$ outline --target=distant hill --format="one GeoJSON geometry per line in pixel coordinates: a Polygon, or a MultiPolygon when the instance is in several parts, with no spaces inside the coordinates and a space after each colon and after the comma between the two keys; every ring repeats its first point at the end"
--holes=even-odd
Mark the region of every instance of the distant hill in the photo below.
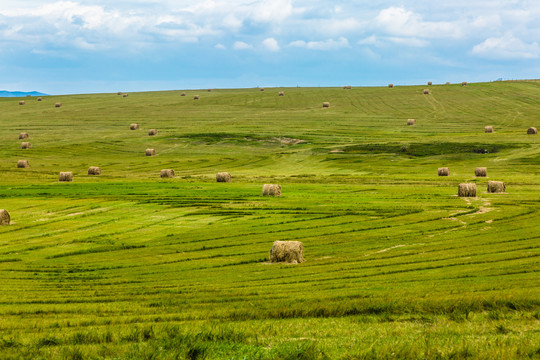
{"type": "Polygon", "coordinates": [[[29,95],[32,96],[47,96],[47,94],[42,93],[35,91],[30,92],[12,91],[7,91],[3,90],[5,91],[0,91],[0,97],[25,97],[29,95]]]}

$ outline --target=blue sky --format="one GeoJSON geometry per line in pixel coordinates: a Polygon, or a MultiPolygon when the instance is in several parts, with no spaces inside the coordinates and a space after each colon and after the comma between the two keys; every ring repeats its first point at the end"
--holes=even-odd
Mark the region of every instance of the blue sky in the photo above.
{"type": "Polygon", "coordinates": [[[55,94],[206,88],[293,86],[320,86],[410,84],[435,83],[505,79],[540,78],[540,0],[429,0],[376,1],[238,0],[74,0],[68,1],[0,0],[0,89],[29,91],[34,90],[55,94]]]}

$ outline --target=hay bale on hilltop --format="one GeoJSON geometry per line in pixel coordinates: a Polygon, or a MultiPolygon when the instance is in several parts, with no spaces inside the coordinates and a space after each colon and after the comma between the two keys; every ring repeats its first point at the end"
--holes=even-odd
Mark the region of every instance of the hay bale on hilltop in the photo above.
{"type": "Polygon", "coordinates": [[[278,96],[284,96],[284,92],[282,91],[281,90],[278,94],[278,96]]]}
{"type": "Polygon", "coordinates": [[[152,136],[157,135],[158,132],[157,129],[150,129],[148,133],[149,136],[152,136]]]}
{"type": "Polygon", "coordinates": [[[270,251],[270,260],[272,263],[285,262],[283,263],[295,264],[304,262],[304,247],[302,242],[296,241],[274,241],[273,245],[270,251]]]}
{"type": "Polygon", "coordinates": [[[388,88],[393,88],[394,86],[394,84],[388,84],[388,88]]]}
{"type": "Polygon", "coordinates": [[[186,94],[187,93],[183,92],[182,91],[181,96],[186,96],[186,94]]]}
{"type": "Polygon", "coordinates": [[[430,90],[428,89],[424,89],[423,92],[423,94],[430,94],[430,90]]]}
{"type": "Polygon", "coordinates": [[[101,175],[101,169],[100,167],[92,166],[88,168],[88,175],[101,175]]]}
{"type": "Polygon", "coordinates": [[[199,95],[195,95],[193,99],[196,100],[197,100],[201,97],[199,95]]]}
{"type": "Polygon", "coordinates": [[[213,89],[208,89],[208,92],[211,92],[212,90],[213,89]]]}
{"type": "Polygon", "coordinates": [[[352,89],[352,86],[351,85],[347,85],[342,88],[344,89],[352,89]]]}
{"type": "Polygon", "coordinates": [[[58,102],[56,103],[55,104],[55,108],[59,108],[62,107],[62,103],[58,102]]]}
{"type": "Polygon", "coordinates": [[[24,100],[20,100],[22,101],[19,101],[19,105],[25,105],[25,101],[24,100]]]}
{"type": "Polygon", "coordinates": [[[440,167],[442,168],[438,168],[438,176],[449,176],[449,168],[447,167],[440,167]]]}
{"type": "Polygon", "coordinates": [[[73,173],[71,172],[60,172],[59,175],[59,180],[57,181],[64,182],[69,182],[73,181],[73,173]]]}
{"type": "Polygon", "coordinates": [[[265,184],[263,185],[262,194],[264,196],[280,196],[282,195],[281,190],[281,186],[277,184],[265,184]]]}
{"type": "Polygon", "coordinates": [[[231,177],[230,173],[226,172],[220,172],[216,174],[216,181],[219,182],[231,182],[232,177],[231,177]]]}
{"type": "Polygon", "coordinates": [[[21,143],[21,149],[29,149],[31,146],[30,142],[25,142],[21,143]]]}
{"type": "Polygon", "coordinates": [[[328,102],[323,102],[322,105],[323,108],[328,108],[330,107],[330,103],[328,102]]]}
{"type": "Polygon", "coordinates": [[[408,126],[412,126],[416,125],[416,119],[409,119],[407,120],[407,124],[408,126]]]}
{"type": "Polygon", "coordinates": [[[478,177],[486,177],[487,175],[487,168],[485,167],[476,167],[475,170],[475,176],[478,177]]]}
{"type": "Polygon", "coordinates": [[[474,183],[460,183],[458,189],[458,196],[461,197],[476,197],[476,184],[474,183]]]}
{"type": "Polygon", "coordinates": [[[122,95],[123,93],[119,91],[118,93],[117,91],[117,95],[122,95]]]}
{"type": "Polygon", "coordinates": [[[131,124],[130,125],[130,130],[139,130],[139,124],[133,123],[131,124]]]}
{"type": "Polygon", "coordinates": [[[488,193],[504,193],[506,187],[504,182],[500,181],[488,181],[487,190],[488,193]]]}
{"type": "Polygon", "coordinates": [[[37,97],[37,101],[41,101],[44,99],[41,97],[37,97]]]}
{"type": "Polygon", "coordinates": [[[485,133],[493,133],[494,131],[494,130],[493,126],[485,126],[485,133]]]}
{"type": "Polygon", "coordinates": [[[0,209],[0,226],[10,225],[10,215],[8,211],[4,209],[0,209]]]}
{"type": "Polygon", "coordinates": [[[260,88],[260,91],[265,91],[265,89],[264,88],[260,88]]]}
{"type": "Polygon", "coordinates": [[[29,168],[30,166],[28,160],[18,160],[17,164],[17,168],[29,168]]]}
{"type": "Polygon", "coordinates": [[[467,86],[468,84],[468,83],[464,81],[464,82],[461,83],[462,86],[467,86]]]}
{"type": "Polygon", "coordinates": [[[162,169],[160,173],[160,177],[163,178],[173,178],[175,175],[174,170],[170,169],[162,169]]]}
{"type": "Polygon", "coordinates": [[[124,98],[128,97],[128,94],[123,94],[122,97],[124,98]]]}
{"type": "Polygon", "coordinates": [[[527,134],[531,135],[532,134],[537,134],[537,129],[534,127],[530,127],[529,129],[528,127],[527,134]]]}
{"type": "Polygon", "coordinates": [[[432,84],[432,82],[430,81],[426,84],[429,86],[433,85],[432,84]]]}
{"type": "Polygon", "coordinates": [[[147,150],[146,148],[145,155],[148,156],[155,156],[156,154],[155,149],[152,149],[148,148],[147,150]]]}
{"type": "Polygon", "coordinates": [[[21,132],[19,135],[19,139],[27,139],[29,138],[29,134],[25,132],[21,132]]]}

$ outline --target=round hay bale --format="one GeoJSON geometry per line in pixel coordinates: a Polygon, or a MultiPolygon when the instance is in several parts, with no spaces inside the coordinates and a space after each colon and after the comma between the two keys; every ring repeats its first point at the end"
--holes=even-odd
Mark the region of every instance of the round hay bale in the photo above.
{"type": "Polygon", "coordinates": [[[409,119],[407,120],[407,124],[408,126],[412,126],[416,125],[416,119],[409,119]]]}
{"type": "Polygon", "coordinates": [[[446,82],[445,85],[450,85],[450,82],[446,82]]]}
{"type": "Polygon", "coordinates": [[[175,175],[174,170],[170,169],[162,169],[160,173],[160,177],[163,178],[173,178],[175,175]]]}
{"type": "Polygon", "coordinates": [[[278,94],[278,96],[284,96],[284,92],[282,91],[281,90],[278,94]]]}
{"type": "Polygon", "coordinates": [[[130,130],[139,130],[139,124],[133,123],[131,124],[130,125],[130,130]]]}
{"type": "Polygon", "coordinates": [[[265,89],[264,88],[260,88],[260,91],[265,91],[265,89]]]}
{"type": "Polygon", "coordinates": [[[211,92],[212,90],[213,89],[208,89],[208,92],[211,92]]]}
{"type": "Polygon", "coordinates": [[[187,93],[183,92],[182,91],[181,96],[186,96],[186,94],[187,93]]]}
{"type": "Polygon", "coordinates": [[[486,177],[487,175],[487,168],[485,167],[476,167],[475,170],[475,176],[478,177],[486,177]]]}
{"type": "Polygon", "coordinates": [[[464,82],[461,83],[462,86],[467,86],[468,84],[468,83],[464,81],[464,82]]]}
{"type": "Polygon", "coordinates": [[[59,108],[62,107],[62,103],[58,102],[56,103],[55,104],[55,108],[59,108]]]}
{"type": "Polygon", "coordinates": [[[273,263],[277,263],[282,262],[292,264],[296,264],[304,262],[304,250],[303,243],[298,241],[274,241],[273,245],[270,251],[270,261],[273,263]]]}
{"type": "Polygon", "coordinates": [[[438,168],[438,176],[449,176],[449,168],[447,167],[440,167],[442,168],[438,168]]]}
{"type": "Polygon", "coordinates": [[[461,197],[476,197],[476,184],[474,183],[460,183],[458,189],[458,196],[461,197]]]}
{"type": "Polygon", "coordinates": [[[69,182],[73,181],[73,173],[71,172],[60,172],[59,175],[59,180],[57,181],[64,182],[69,182]]]}
{"type": "Polygon", "coordinates": [[[155,149],[149,149],[151,148],[147,149],[146,148],[145,155],[148,156],[155,156],[156,154],[155,149]]]}
{"type": "Polygon", "coordinates": [[[123,94],[122,97],[124,98],[128,97],[128,94],[123,94]]]}
{"type": "Polygon", "coordinates": [[[201,97],[199,95],[195,95],[193,99],[196,100],[197,100],[201,97]]]}
{"type": "Polygon", "coordinates": [[[152,136],[157,135],[158,131],[155,129],[150,129],[148,133],[149,136],[152,136]]]}
{"type": "Polygon", "coordinates": [[[276,184],[265,184],[263,185],[262,194],[264,196],[280,196],[282,195],[281,190],[281,186],[276,184]]]}
{"type": "Polygon", "coordinates": [[[10,215],[8,211],[4,209],[0,209],[0,226],[10,225],[10,215]]]}
{"type": "Polygon", "coordinates": [[[31,146],[30,142],[25,142],[21,143],[21,149],[29,149],[31,146]]]}
{"type": "Polygon", "coordinates": [[[388,84],[388,88],[393,88],[394,86],[394,84],[388,84]]]}
{"type": "Polygon", "coordinates": [[[433,85],[432,84],[432,82],[430,81],[426,84],[429,86],[433,85]]]}
{"type": "Polygon", "coordinates": [[[25,101],[24,100],[20,100],[22,101],[19,101],[19,105],[25,105],[25,101]]]}
{"type": "Polygon", "coordinates": [[[529,135],[533,134],[537,134],[538,133],[536,128],[534,127],[530,127],[529,129],[528,127],[527,134],[529,135]]]}
{"type": "Polygon", "coordinates": [[[29,168],[30,166],[28,160],[18,160],[17,164],[17,168],[29,168]]]}
{"type": "Polygon", "coordinates": [[[41,97],[37,97],[37,101],[41,101],[44,99],[41,97]]]}
{"type": "Polygon", "coordinates": [[[100,167],[92,166],[88,168],[88,175],[101,175],[101,169],[100,167]]]}
{"type": "Polygon", "coordinates": [[[485,133],[493,133],[494,131],[494,130],[493,126],[485,126],[485,133]]]}
{"type": "Polygon", "coordinates": [[[231,177],[230,173],[226,172],[220,172],[216,174],[216,181],[219,182],[231,182],[232,177],[231,177]]]}
{"type": "Polygon", "coordinates": [[[352,89],[352,86],[351,85],[347,85],[342,88],[344,89],[352,89]]]}
{"type": "Polygon", "coordinates": [[[424,89],[423,92],[423,94],[430,94],[430,90],[428,89],[424,89]]]}
{"type": "Polygon", "coordinates": [[[328,108],[330,107],[330,103],[328,102],[323,102],[322,105],[323,108],[328,108]]]}
{"type": "Polygon", "coordinates": [[[118,93],[117,91],[117,95],[122,95],[123,93],[119,91],[118,93]]]}
{"type": "Polygon", "coordinates": [[[505,191],[505,183],[501,181],[488,181],[487,190],[488,193],[504,193],[505,191]]]}
{"type": "Polygon", "coordinates": [[[29,138],[29,134],[25,132],[21,132],[19,135],[19,139],[27,139],[29,138]]]}

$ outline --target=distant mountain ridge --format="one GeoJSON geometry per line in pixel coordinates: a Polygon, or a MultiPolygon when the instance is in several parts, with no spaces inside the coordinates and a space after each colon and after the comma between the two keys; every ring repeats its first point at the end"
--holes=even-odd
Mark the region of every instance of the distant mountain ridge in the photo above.
{"type": "Polygon", "coordinates": [[[42,93],[35,91],[28,92],[14,91],[7,91],[3,90],[5,91],[0,91],[0,97],[25,97],[29,95],[32,96],[46,96],[49,94],[42,93]]]}

